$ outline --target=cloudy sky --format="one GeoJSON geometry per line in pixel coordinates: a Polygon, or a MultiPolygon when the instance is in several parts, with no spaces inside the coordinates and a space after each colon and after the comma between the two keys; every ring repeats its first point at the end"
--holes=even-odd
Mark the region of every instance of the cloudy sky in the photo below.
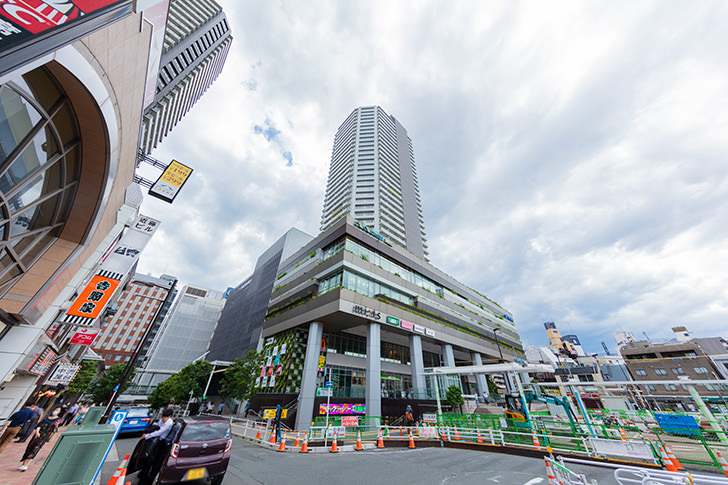
{"type": "Polygon", "coordinates": [[[413,141],[432,263],[512,310],[524,344],[547,344],[542,322],[553,320],[564,334],[577,333],[588,352],[601,352],[600,340],[613,347],[618,328],[656,339],[670,337],[672,325],[686,325],[697,336],[728,336],[728,58],[728,2],[614,2],[414,1],[348,2],[222,1],[235,39],[222,76],[152,156],[165,161],[176,158],[196,170],[173,206],[148,197],[141,210],[164,222],[142,257],[140,271],[153,274],[170,273],[187,282],[222,290],[239,283],[252,272],[257,256],[292,226],[314,235],[318,233],[333,138],[339,125],[356,106],[378,104],[402,122],[413,141]]]}

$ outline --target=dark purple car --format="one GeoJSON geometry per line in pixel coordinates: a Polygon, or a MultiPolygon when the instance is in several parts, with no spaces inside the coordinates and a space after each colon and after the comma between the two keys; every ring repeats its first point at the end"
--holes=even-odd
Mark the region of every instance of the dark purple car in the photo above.
{"type": "Polygon", "coordinates": [[[166,441],[161,439],[153,446],[144,440],[140,440],[135,449],[130,460],[128,473],[133,473],[138,470],[149,471],[150,483],[157,484],[177,483],[200,479],[209,479],[212,485],[221,485],[229,463],[232,441],[230,433],[230,423],[226,420],[199,416],[176,419],[166,441]]]}

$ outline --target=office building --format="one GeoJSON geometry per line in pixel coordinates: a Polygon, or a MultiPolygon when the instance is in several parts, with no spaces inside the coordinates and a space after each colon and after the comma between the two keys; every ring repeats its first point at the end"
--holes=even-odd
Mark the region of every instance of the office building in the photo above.
{"type": "Polygon", "coordinates": [[[192,362],[206,357],[215,328],[225,302],[224,293],[193,285],[186,285],[177,297],[152,344],[142,369],[138,371],[135,381],[141,385],[156,385],[192,362]]]}
{"type": "Polygon", "coordinates": [[[321,230],[325,231],[336,223],[340,217],[348,215],[389,242],[403,247],[415,255],[426,260],[428,255],[412,142],[402,124],[378,106],[356,108],[340,126],[335,136],[321,222],[321,230]]]}
{"type": "Polygon", "coordinates": [[[263,324],[280,264],[314,237],[294,228],[284,235],[258,258],[253,274],[228,292],[227,300],[220,316],[211,343],[207,360],[233,361],[237,358],[243,358],[248,351],[257,349],[260,339],[263,324]]]}
{"type": "Polygon", "coordinates": [[[164,274],[161,279],[136,273],[123,291],[119,299],[107,313],[109,314],[101,324],[101,332],[92,345],[92,349],[103,358],[107,366],[129,362],[137,349],[142,347],[148,330],[155,322],[159,323],[163,317],[161,310],[169,298],[170,293],[177,279],[164,274]]]}
{"type": "Polygon", "coordinates": [[[172,0],[170,4],[156,90],[153,103],[145,109],[143,118],[140,145],[143,152],[149,154],[176,125],[202,96],[222,71],[232,40],[231,31],[224,12],[219,4],[213,0],[172,0]]]}

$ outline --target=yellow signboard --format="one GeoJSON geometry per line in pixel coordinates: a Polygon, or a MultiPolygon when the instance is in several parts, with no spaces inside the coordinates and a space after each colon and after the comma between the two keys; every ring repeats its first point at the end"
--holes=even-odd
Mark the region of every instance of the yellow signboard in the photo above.
{"type": "Polygon", "coordinates": [[[191,174],[193,169],[180,163],[180,162],[173,160],[166,168],[159,178],[149,190],[149,194],[171,203],[174,199],[179,191],[191,174]]]}
{"type": "MultiPolygon", "coordinates": [[[[262,415],[263,419],[275,419],[276,413],[276,409],[274,408],[272,409],[264,409],[262,415]]],[[[283,408],[285,409],[282,409],[282,419],[285,419],[287,416],[287,409],[283,408]]]]}

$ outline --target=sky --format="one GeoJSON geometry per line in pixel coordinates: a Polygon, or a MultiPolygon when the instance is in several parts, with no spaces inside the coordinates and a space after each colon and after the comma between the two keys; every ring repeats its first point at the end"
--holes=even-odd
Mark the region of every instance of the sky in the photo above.
{"type": "Polygon", "coordinates": [[[511,310],[524,344],[547,345],[543,322],[554,321],[563,334],[577,334],[587,352],[602,352],[601,340],[613,349],[615,330],[632,331],[637,337],[670,338],[672,326],[685,325],[695,336],[728,336],[728,53],[728,3],[665,1],[435,1],[221,1],[235,38],[222,75],[151,156],[167,162],[175,158],[195,170],[173,205],[146,196],[141,212],[163,222],[141,258],[139,272],[175,274],[181,281],[220,290],[236,286],[252,273],[257,257],[291,227],[318,235],[334,133],[357,106],[378,105],[404,125],[413,143],[431,263],[511,310]]]}

